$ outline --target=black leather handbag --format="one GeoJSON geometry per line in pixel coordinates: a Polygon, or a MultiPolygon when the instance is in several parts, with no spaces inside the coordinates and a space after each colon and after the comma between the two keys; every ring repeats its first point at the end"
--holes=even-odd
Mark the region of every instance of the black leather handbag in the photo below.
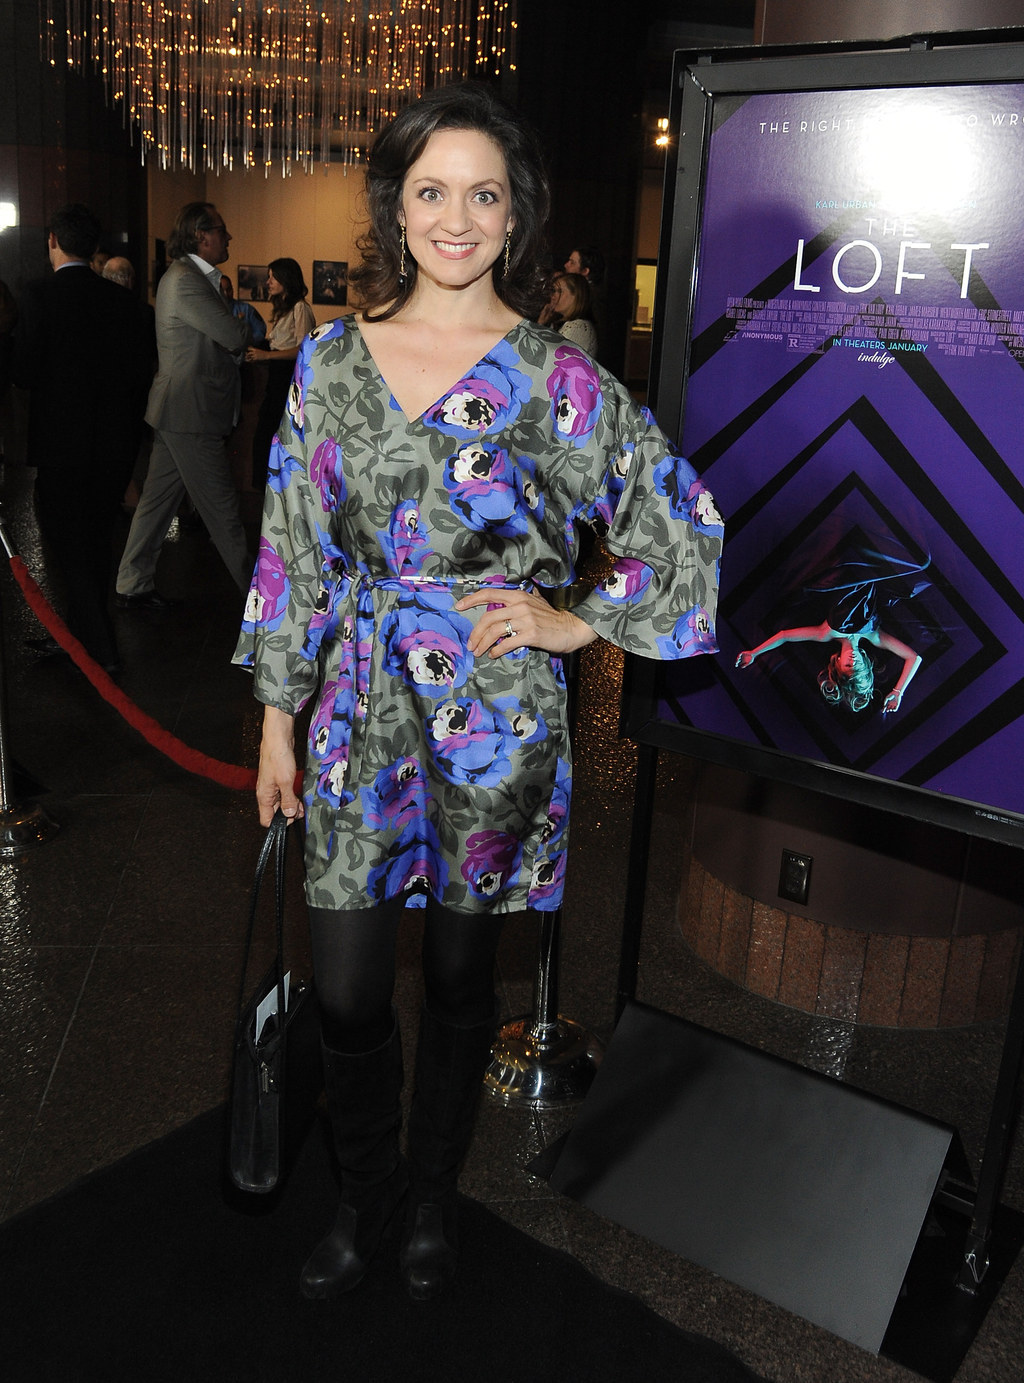
{"type": "Polygon", "coordinates": [[[287,819],[279,811],[269,828],[257,862],[242,969],[235,1036],[229,1126],[228,1173],[235,1186],[246,1192],[268,1193],[283,1179],[286,1160],[294,1154],[309,1128],[320,1088],[319,1015],[312,983],[287,981],[284,960],[284,901],[287,819]],[[250,997],[246,999],[247,975],[258,914],[262,881],[273,853],[276,957],[250,997]]]}

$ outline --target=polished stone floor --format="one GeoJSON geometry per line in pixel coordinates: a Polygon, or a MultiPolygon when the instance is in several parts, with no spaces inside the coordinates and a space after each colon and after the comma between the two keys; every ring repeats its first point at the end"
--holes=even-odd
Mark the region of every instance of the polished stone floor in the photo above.
{"type": "MultiPolygon", "coordinates": [[[[60,827],[53,837],[0,868],[0,1218],[14,1215],[224,1099],[248,882],[261,834],[249,797],[191,775],[149,747],[64,659],[40,659],[22,641],[41,633],[5,569],[0,584],[5,634],[10,798],[19,805],[38,802],[60,827]]],[[[642,1001],[812,1069],[821,1070],[957,1127],[973,1168],[977,1168],[1002,1038],[1001,1026],[919,1033],[844,1028],[753,998],[697,962],[679,940],[673,912],[686,865],[689,815],[697,764],[667,755],[660,765],[639,987],[642,1001]]],[[[570,1107],[542,1114],[486,1098],[464,1177],[464,1189],[540,1239],[572,1252],[604,1279],[633,1291],[678,1325],[721,1341],[776,1383],[896,1383],[914,1376],[557,1195],[526,1166],[574,1117],[570,1107]]],[[[118,612],[125,693],[186,744],[229,763],[254,764],[258,721],[246,674],[229,665],[239,601],[202,531],[187,526],[167,544],[160,582],[185,604],[168,616],[118,612]]],[[[605,1040],[612,1032],[635,763],[635,750],[616,737],[621,658],[601,645],[583,656],[580,697],[577,814],[559,974],[561,1011],[605,1040]]],[[[1013,1383],[1024,1359],[1024,1264],[1015,1265],[957,1376],[959,1383],[1013,1383]]],[[[530,1011],[538,938],[527,924],[506,931],[500,958],[500,994],[506,1019],[530,1011]]],[[[49,588],[25,500],[26,474],[9,467],[1,495],[7,532],[37,577],[49,588]]],[[[416,919],[411,913],[401,950],[397,1000],[410,1036],[418,1001],[416,919]]],[[[297,861],[292,859],[289,907],[296,968],[307,964],[297,861]]],[[[1024,1211],[1024,1160],[1018,1136],[1003,1198],[1024,1211]]]]}

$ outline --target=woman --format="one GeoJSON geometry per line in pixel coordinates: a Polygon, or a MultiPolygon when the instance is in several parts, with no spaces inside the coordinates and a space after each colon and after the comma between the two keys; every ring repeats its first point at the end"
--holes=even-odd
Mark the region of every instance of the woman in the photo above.
{"type": "MultiPolygon", "coordinates": [[[[904,693],[922,664],[922,657],[901,640],[881,629],[879,611],[879,586],[886,581],[914,576],[924,571],[929,562],[913,563],[896,558],[882,559],[881,554],[871,554],[894,568],[889,572],[826,587],[835,598],[821,624],[781,630],[751,650],[742,651],[736,658],[736,668],[748,669],[761,654],[791,642],[840,643],[816,678],[820,689],[828,704],[858,713],[869,709],[875,694],[875,666],[868,649],[873,648],[895,656],[902,665],[895,684],[883,701],[882,715],[899,711],[904,693]]],[[[864,563],[847,563],[850,576],[864,563]]],[[[919,581],[910,594],[916,594],[928,584],[919,581]]]]}
{"type": "Polygon", "coordinates": [[[548,193],[532,136],[484,88],[456,87],[436,91],[401,113],[374,143],[367,170],[368,231],[356,280],[365,305],[359,315],[323,325],[304,343],[271,465],[260,554],[237,659],[255,666],[255,696],[266,704],[257,793],[263,823],[278,808],[306,824],[306,883],[323,1032],[326,1087],[343,1194],[335,1226],[303,1268],[302,1290],[311,1297],[335,1295],[358,1283],[409,1183],[401,1266],[413,1298],[436,1296],[456,1269],[456,1173],[467,1147],[495,1028],[494,956],[504,915],[559,906],[566,855],[570,760],[561,657],[604,634],[635,650],[673,658],[711,649],[721,525],[700,482],[621,387],[574,347],[529,320],[544,298],[540,243],[548,193]],[[424,907],[424,997],[405,1165],[399,1154],[401,1048],[391,1007],[396,929],[406,906],[424,907]],[[537,591],[572,582],[576,522],[604,518],[611,552],[624,556],[612,581],[572,613],[555,610],[537,591]],[[295,796],[294,714],[314,695],[303,801],[295,796]]]}
{"type": "Polygon", "coordinates": [[[272,312],[265,346],[251,345],[245,354],[247,362],[266,365],[266,383],[253,441],[253,480],[259,488],[264,484],[269,450],[284,408],[300,343],[315,326],[314,314],[305,299],[309,292],[299,265],[293,258],[284,257],[274,260],[268,267],[267,283],[272,312]]]}
{"type": "Polygon", "coordinates": [[[549,325],[561,335],[594,356],[597,348],[597,330],[590,316],[590,291],[586,280],[581,274],[561,273],[555,277],[552,294],[540,318],[541,323],[549,325]]]}

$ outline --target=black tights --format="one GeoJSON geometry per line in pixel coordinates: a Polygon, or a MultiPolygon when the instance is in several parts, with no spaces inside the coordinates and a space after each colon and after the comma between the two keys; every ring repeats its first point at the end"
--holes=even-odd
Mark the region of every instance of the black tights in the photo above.
{"type": "MultiPolygon", "coordinates": [[[[309,908],[315,980],[320,1004],[322,1034],[327,1047],[342,1053],[365,1053],[382,1045],[393,1031],[392,998],[394,989],[396,936],[404,909],[401,900],[355,912],[309,908]]],[[[425,912],[422,952],[425,1006],[437,1018],[458,1027],[469,1027],[490,1021],[494,1012],[494,963],[502,924],[501,917],[459,914],[428,900],[425,912]]]]}

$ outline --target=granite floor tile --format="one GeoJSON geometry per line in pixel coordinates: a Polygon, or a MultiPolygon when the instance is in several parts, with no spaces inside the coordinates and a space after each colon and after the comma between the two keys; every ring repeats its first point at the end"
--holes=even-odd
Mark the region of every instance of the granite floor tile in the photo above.
{"type": "Polygon", "coordinates": [[[55,834],[18,857],[0,863],[0,930],[3,940],[36,945],[89,945],[100,937],[117,898],[139,829],[139,803],[119,796],[85,797],[47,794],[39,800],[58,827],[55,834]]]}
{"type": "MultiPolygon", "coordinates": [[[[75,1018],[92,959],[92,949],[67,946],[53,947],[26,945],[8,938],[3,943],[0,971],[0,1011],[5,1017],[0,1029],[0,1069],[5,1074],[0,1082],[0,1220],[11,1213],[12,1197],[54,1069],[75,1018]]],[[[58,1164],[54,1170],[62,1177],[65,1170],[58,1164]]]]}
{"type": "Polygon", "coordinates": [[[110,1163],[139,1146],[166,1133],[224,1100],[230,1067],[237,967],[234,951],[227,948],[188,949],[123,947],[98,949],[36,1118],[9,1204],[9,1214],[29,1206],[73,1180],[110,1163]]]}

